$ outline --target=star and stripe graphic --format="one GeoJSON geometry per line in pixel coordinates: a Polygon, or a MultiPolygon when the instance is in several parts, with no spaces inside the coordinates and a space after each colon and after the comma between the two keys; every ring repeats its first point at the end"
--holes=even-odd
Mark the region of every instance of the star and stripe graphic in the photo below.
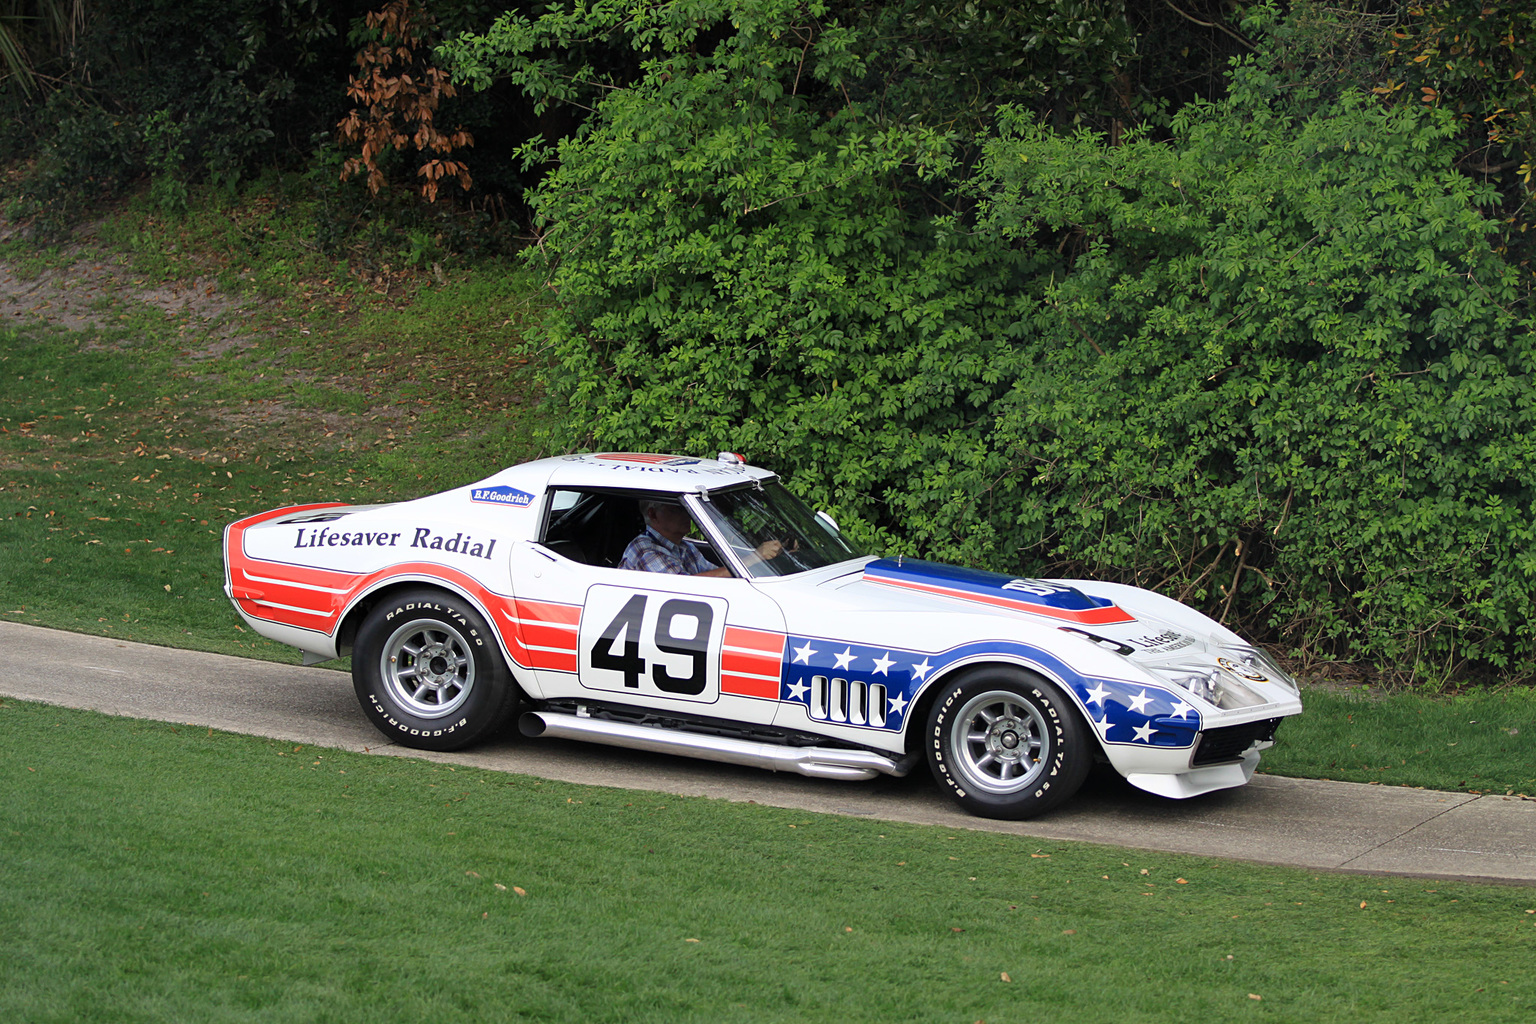
{"type": "Polygon", "coordinates": [[[958,646],[943,652],[925,652],[794,634],[787,638],[779,700],[804,705],[810,719],[894,731],[902,730],[913,699],[929,678],[960,662],[980,661],[1004,653],[1041,668],[1056,679],[1065,680],[1087,710],[1094,728],[1106,743],[1176,748],[1193,746],[1202,723],[1200,712],[1171,689],[1113,679],[1082,679],[1051,654],[1014,641],[983,641],[958,646]],[[857,700],[864,700],[862,720],[857,720],[857,700]]]}
{"type": "Polygon", "coordinates": [[[1091,722],[1104,742],[1163,747],[1192,747],[1201,726],[1201,715],[1195,707],[1171,691],[1159,687],[1108,680],[1091,680],[1092,686],[1080,682],[1074,688],[1088,709],[1091,722]]]}
{"type": "Polygon", "coordinates": [[[813,720],[871,727],[891,731],[901,730],[912,698],[934,667],[927,659],[907,651],[797,635],[788,639],[779,700],[804,705],[813,720]]]}

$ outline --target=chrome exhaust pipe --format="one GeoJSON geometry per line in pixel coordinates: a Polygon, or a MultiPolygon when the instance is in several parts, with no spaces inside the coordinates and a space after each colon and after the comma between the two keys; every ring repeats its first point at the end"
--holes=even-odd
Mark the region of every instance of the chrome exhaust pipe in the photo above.
{"type": "Polygon", "coordinates": [[[882,774],[899,777],[906,775],[911,767],[910,759],[896,759],[869,751],[814,747],[792,747],[721,736],[692,733],[678,729],[636,725],[556,712],[539,711],[522,714],[518,727],[525,737],[547,736],[582,740],[633,749],[685,756],[776,771],[789,771],[810,777],[849,780],[868,780],[882,774]]]}

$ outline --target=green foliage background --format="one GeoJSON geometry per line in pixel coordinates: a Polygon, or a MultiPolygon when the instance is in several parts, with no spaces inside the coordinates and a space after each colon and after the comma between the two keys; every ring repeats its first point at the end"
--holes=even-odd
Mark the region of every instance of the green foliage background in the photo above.
{"type": "MultiPolygon", "coordinates": [[[[1069,4],[1034,10],[1037,38],[1001,21],[968,25],[975,48],[1020,71],[995,88],[939,58],[953,42],[939,32],[894,39],[884,14],[782,1],[607,4],[532,19],[508,15],[489,33],[448,48],[467,80],[508,77],[544,101],[592,100],[584,129],[539,155],[558,160],[534,199],[543,230],[538,252],[561,299],[547,335],[559,364],[549,383],[571,426],[559,443],[690,451],[739,450],[780,469],[870,546],[1028,573],[1107,575],[1176,594],[1251,632],[1329,657],[1373,658],[1444,677],[1470,663],[1517,671],[1532,653],[1532,344],[1528,283],[1495,244],[1497,191],[1457,170],[1461,124],[1432,105],[1383,104],[1358,87],[1318,88],[1264,49],[1233,64],[1224,94],[1124,131],[1113,85],[1119,24],[1062,21],[1069,4]],[[568,57],[594,43],[630,50],[640,72],[620,82],[568,57]],[[1084,84],[1060,96],[1079,128],[1027,101],[1028,84],[1048,72],[1084,84]],[[875,73],[893,62],[926,69],[929,80],[875,73]]],[[[1278,13],[1261,7],[1243,27],[1259,39],[1278,13]]]]}
{"type": "MultiPolygon", "coordinates": [[[[0,164],[26,160],[12,214],[47,233],[61,233],[145,181],[165,215],[185,213],[188,185],[210,183],[232,196],[238,183],[268,171],[310,168],[333,216],[319,230],[323,247],[337,249],[328,236],[341,228],[354,232],[381,215],[395,223],[421,218],[411,205],[380,200],[370,206],[359,185],[346,190],[337,182],[336,126],[353,104],[345,94],[357,51],[370,35],[363,17],[382,0],[0,0],[0,164]]],[[[519,202],[524,184],[509,151],[527,135],[528,104],[507,88],[446,103],[438,116],[450,128],[467,124],[480,143],[463,155],[472,164],[482,207],[491,195],[502,208],[519,202]]],[[[508,5],[487,0],[422,0],[439,33],[485,26],[508,5]]]]}

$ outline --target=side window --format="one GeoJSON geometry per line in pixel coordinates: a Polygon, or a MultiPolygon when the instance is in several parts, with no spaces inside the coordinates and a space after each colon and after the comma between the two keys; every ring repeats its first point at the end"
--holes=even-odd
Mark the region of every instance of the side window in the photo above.
{"type": "Polygon", "coordinates": [[[572,560],[600,567],[616,567],[627,544],[644,528],[636,500],[624,496],[571,490],[556,490],[551,497],[550,509],[541,543],[555,553],[572,560]]]}
{"type": "MultiPolygon", "coordinates": [[[[639,499],[633,495],[558,489],[552,493],[541,543],[549,550],[565,558],[593,566],[617,568],[629,544],[645,531],[646,523],[641,513],[639,499]]],[[[718,566],[724,563],[695,525],[682,542],[698,551],[701,565],[718,566]]]]}

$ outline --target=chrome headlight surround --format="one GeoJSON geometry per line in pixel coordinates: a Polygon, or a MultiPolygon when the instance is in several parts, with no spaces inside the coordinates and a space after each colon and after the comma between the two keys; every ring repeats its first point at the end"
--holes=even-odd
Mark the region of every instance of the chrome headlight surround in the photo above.
{"type": "Polygon", "coordinates": [[[1213,706],[1219,707],[1221,698],[1221,670],[1213,666],[1189,665],[1167,665],[1163,666],[1149,666],[1150,670],[1159,677],[1189,692],[1200,699],[1213,706]]]}

